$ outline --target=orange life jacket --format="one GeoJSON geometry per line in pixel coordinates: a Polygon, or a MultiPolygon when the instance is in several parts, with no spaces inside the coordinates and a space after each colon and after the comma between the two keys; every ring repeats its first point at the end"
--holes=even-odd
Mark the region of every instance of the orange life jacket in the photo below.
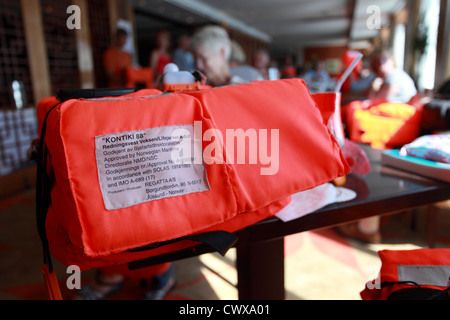
{"type": "Polygon", "coordinates": [[[365,300],[411,299],[449,299],[448,291],[450,276],[450,249],[417,249],[415,250],[383,250],[379,252],[379,256],[382,263],[379,276],[376,280],[367,282],[365,289],[361,293],[361,297],[365,300]]]}
{"type": "Polygon", "coordinates": [[[41,128],[41,153],[42,180],[37,182],[47,186],[38,190],[38,223],[48,257],[50,253],[65,265],[77,264],[82,270],[138,260],[191,247],[199,241],[198,235],[236,231],[273,215],[290,202],[290,195],[325,183],[349,173],[349,167],[336,140],[327,128],[328,118],[334,109],[334,105],[317,105],[301,79],[290,80],[268,81],[189,92],[165,94],[155,89],[143,90],[123,96],[92,99],[75,99],[59,102],[53,97],[42,100],[38,107],[39,124],[41,128]],[[188,155],[189,148],[194,152],[188,155]]]}
{"type": "Polygon", "coordinates": [[[348,134],[350,139],[355,142],[370,144],[374,147],[383,148],[395,148],[411,142],[418,137],[420,129],[422,112],[422,107],[417,108],[411,105],[403,103],[393,103],[387,102],[373,105],[367,108],[364,108],[361,101],[354,101],[345,106],[342,111],[344,121],[347,127],[348,134]]]}

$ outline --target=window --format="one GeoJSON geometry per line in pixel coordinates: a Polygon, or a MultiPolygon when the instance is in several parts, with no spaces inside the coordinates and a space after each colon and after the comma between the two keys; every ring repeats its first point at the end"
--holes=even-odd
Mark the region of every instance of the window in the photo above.
{"type": "Polygon", "coordinates": [[[417,84],[420,90],[430,90],[434,89],[436,65],[437,43],[440,4],[439,0],[430,0],[428,1],[422,1],[421,10],[420,10],[422,19],[418,31],[424,32],[424,34],[427,40],[423,53],[418,59],[417,76],[418,74],[417,84]]]}

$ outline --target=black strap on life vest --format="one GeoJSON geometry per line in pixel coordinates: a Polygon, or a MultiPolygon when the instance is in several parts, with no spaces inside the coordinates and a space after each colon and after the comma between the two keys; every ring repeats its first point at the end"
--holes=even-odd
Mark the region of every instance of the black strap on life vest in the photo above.
{"type": "Polygon", "coordinates": [[[51,274],[53,271],[53,266],[46,231],[45,224],[48,210],[50,206],[51,200],[50,191],[51,193],[51,182],[47,170],[48,162],[48,151],[45,143],[45,139],[47,120],[50,112],[60,104],[60,102],[50,108],[45,117],[42,125],[36,161],[37,161],[36,191],[36,220],[38,233],[42,243],[44,263],[48,265],[49,271],[51,274]]]}
{"type": "Polygon", "coordinates": [[[420,285],[413,281],[409,281],[389,282],[381,282],[381,288],[392,287],[390,286],[401,285],[406,284],[411,285],[411,288],[402,288],[393,292],[389,295],[388,300],[450,300],[448,293],[450,292],[450,286],[442,290],[424,287],[420,285]]]}

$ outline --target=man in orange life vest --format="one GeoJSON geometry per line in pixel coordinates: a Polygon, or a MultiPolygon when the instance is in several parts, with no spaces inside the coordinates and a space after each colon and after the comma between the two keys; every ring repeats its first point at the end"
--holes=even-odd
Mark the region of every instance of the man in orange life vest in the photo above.
{"type": "Polygon", "coordinates": [[[116,32],[114,42],[105,52],[103,58],[103,63],[107,78],[109,87],[124,87],[126,83],[125,72],[127,68],[131,66],[131,57],[130,53],[124,50],[124,47],[128,36],[127,32],[123,29],[119,28],[116,32]]]}

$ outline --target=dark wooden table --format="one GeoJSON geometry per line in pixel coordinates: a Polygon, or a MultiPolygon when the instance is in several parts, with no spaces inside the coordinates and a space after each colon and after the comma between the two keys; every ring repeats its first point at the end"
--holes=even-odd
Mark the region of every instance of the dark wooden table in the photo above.
{"type": "Polygon", "coordinates": [[[381,162],[381,155],[382,151],[363,146],[371,162],[372,170],[365,178],[350,174],[347,178],[345,187],[354,190],[357,194],[356,198],[348,202],[331,204],[313,213],[289,222],[283,222],[276,218],[269,219],[251,226],[238,232],[239,240],[237,244],[237,262],[239,299],[268,299],[273,300],[285,298],[284,281],[284,237],[295,233],[332,227],[369,217],[396,213],[450,199],[450,184],[428,179],[421,176],[408,173],[384,166],[381,162]]]}
{"type": "MultiPolygon", "coordinates": [[[[450,199],[450,184],[429,179],[384,166],[381,162],[381,155],[382,151],[363,146],[370,160],[372,169],[370,173],[363,177],[352,174],[347,176],[345,187],[354,190],[357,194],[356,198],[347,202],[331,204],[315,212],[288,222],[283,222],[275,217],[263,221],[236,232],[239,238],[236,244],[239,299],[246,300],[279,300],[285,298],[284,277],[284,237],[296,233],[332,227],[370,217],[396,213],[450,199]]],[[[176,260],[199,255],[213,250],[203,244],[185,250],[162,257],[151,259],[153,264],[176,260]]]]}

